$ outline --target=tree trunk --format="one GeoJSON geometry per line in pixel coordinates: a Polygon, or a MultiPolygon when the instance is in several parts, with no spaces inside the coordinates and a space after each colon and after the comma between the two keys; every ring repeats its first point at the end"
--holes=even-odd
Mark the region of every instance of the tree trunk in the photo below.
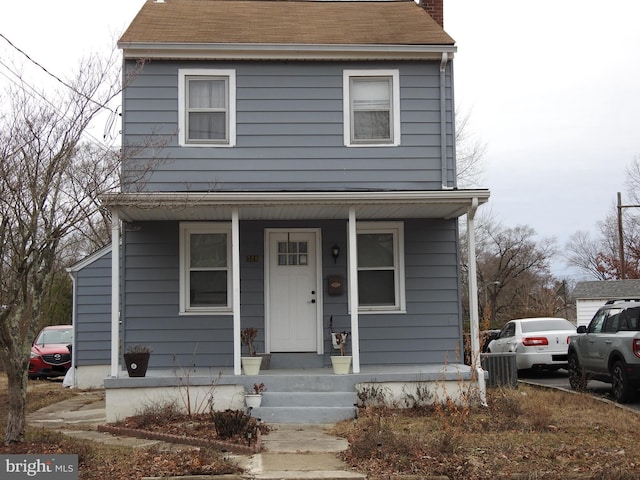
{"type": "Polygon", "coordinates": [[[7,366],[6,370],[8,381],[8,409],[7,424],[5,434],[5,444],[22,442],[24,439],[26,424],[26,399],[28,372],[28,367],[22,359],[11,358],[7,366]]]}

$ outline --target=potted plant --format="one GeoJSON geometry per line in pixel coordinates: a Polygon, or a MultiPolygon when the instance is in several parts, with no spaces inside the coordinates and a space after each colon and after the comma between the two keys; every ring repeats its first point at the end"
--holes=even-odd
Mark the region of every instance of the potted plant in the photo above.
{"type": "Polygon", "coordinates": [[[254,383],[252,393],[245,393],[245,403],[248,408],[256,408],[261,405],[262,397],[262,393],[266,390],[264,383],[254,383]]]}
{"type": "Polygon", "coordinates": [[[241,357],[242,367],[246,375],[258,375],[259,373],[263,357],[257,356],[253,344],[257,335],[257,329],[250,327],[251,328],[246,328],[241,331],[241,343],[248,347],[249,357],[241,357]]]}
{"type": "Polygon", "coordinates": [[[340,350],[340,356],[332,355],[331,358],[334,374],[348,374],[350,368],[352,357],[345,355],[346,351],[346,344],[350,333],[346,331],[338,332],[334,332],[332,325],[332,316],[330,322],[330,330],[333,348],[340,350]]]}
{"type": "Polygon", "coordinates": [[[133,346],[129,346],[123,356],[129,377],[145,377],[148,366],[150,355],[152,351],[150,347],[142,345],[135,345],[133,346]]]}

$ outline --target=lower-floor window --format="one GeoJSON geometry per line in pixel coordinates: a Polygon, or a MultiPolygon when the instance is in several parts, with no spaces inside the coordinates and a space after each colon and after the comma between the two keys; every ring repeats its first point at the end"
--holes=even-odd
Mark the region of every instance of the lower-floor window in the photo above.
{"type": "Polygon", "coordinates": [[[403,226],[401,222],[386,223],[364,222],[357,225],[358,276],[359,311],[392,311],[404,310],[404,267],[403,226]]]}
{"type": "Polygon", "coordinates": [[[193,313],[202,312],[210,313],[218,311],[223,312],[229,312],[231,308],[230,228],[229,224],[207,223],[183,223],[180,227],[180,243],[181,275],[180,290],[181,294],[180,309],[182,313],[189,312],[193,313]]]}

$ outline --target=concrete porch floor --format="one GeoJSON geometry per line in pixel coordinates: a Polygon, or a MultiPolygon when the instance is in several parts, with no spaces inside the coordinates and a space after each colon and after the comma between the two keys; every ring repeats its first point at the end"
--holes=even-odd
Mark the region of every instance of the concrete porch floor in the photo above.
{"type": "Polygon", "coordinates": [[[356,415],[356,407],[364,396],[379,402],[382,396],[388,404],[403,404],[405,397],[422,397],[426,400],[437,402],[444,398],[457,400],[464,397],[470,387],[473,376],[470,366],[462,364],[435,364],[431,365],[396,365],[362,366],[360,373],[334,374],[331,368],[302,368],[261,370],[258,375],[234,375],[232,369],[149,370],[146,377],[129,378],[125,371],[119,378],[106,378],[104,382],[106,395],[107,421],[111,422],[133,414],[132,408],[175,400],[184,406],[188,400],[191,410],[201,410],[213,405],[216,410],[245,408],[244,394],[252,392],[254,384],[264,384],[265,388],[261,406],[253,409],[251,414],[267,422],[276,423],[334,423],[341,420],[352,418],[356,415]]]}

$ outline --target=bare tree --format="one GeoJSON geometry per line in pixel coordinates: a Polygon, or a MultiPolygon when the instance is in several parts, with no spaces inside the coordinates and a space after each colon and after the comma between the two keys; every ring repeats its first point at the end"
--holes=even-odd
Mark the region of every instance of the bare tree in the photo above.
{"type": "MultiPolygon", "coordinates": [[[[606,219],[597,223],[599,233],[598,237],[592,237],[586,232],[580,231],[573,234],[566,246],[566,260],[568,264],[578,269],[582,272],[597,280],[622,279],[619,250],[619,240],[617,212],[612,211],[606,219]]],[[[622,218],[622,224],[624,233],[625,265],[626,278],[640,279],[640,224],[635,216],[624,210],[622,218]]]]}
{"type": "Polygon", "coordinates": [[[556,297],[560,294],[554,293],[558,288],[549,270],[549,261],[556,252],[555,239],[536,239],[534,230],[527,226],[519,226],[508,228],[489,218],[483,218],[477,225],[476,240],[476,252],[480,310],[484,312],[484,323],[486,327],[500,327],[508,319],[530,316],[546,315],[550,311],[565,307],[556,297]]]}
{"type": "MultiPolygon", "coordinates": [[[[26,390],[30,347],[36,328],[44,322],[46,300],[61,267],[60,256],[65,240],[72,234],[79,234],[97,213],[96,194],[113,186],[113,176],[107,171],[96,171],[111,161],[103,162],[94,149],[89,156],[80,143],[91,121],[119,91],[119,77],[115,53],[107,58],[90,57],[84,60],[75,79],[55,94],[32,96],[25,89],[17,88],[9,89],[5,98],[7,114],[1,120],[0,143],[0,356],[8,376],[8,414],[5,443],[21,442],[24,438],[26,390]]],[[[108,157],[113,152],[102,152],[108,157]]]]}
{"type": "Polygon", "coordinates": [[[486,144],[481,141],[471,129],[471,125],[470,121],[471,117],[470,113],[461,114],[458,109],[456,112],[456,133],[455,137],[456,151],[456,161],[458,185],[461,188],[466,188],[478,186],[482,183],[484,168],[484,159],[487,149],[486,144]]]}

